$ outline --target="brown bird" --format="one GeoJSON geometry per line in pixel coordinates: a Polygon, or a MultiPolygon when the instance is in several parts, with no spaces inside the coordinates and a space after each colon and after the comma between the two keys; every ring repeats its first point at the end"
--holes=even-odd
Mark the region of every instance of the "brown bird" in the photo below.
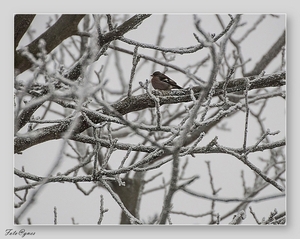
{"type": "Polygon", "coordinates": [[[161,90],[181,89],[184,89],[178,85],[177,84],[176,82],[169,78],[169,77],[158,71],[156,71],[151,75],[152,77],[151,82],[154,89],[161,90]]]}

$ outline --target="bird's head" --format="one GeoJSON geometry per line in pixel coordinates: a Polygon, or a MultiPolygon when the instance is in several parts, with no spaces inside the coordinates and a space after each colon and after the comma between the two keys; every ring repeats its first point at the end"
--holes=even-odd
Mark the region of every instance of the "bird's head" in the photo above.
{"type": "Polygon", "coordinates": [[[157,76],[161,75],[161,72],[157,71],[156,71],[150,76],[157,76]]]}

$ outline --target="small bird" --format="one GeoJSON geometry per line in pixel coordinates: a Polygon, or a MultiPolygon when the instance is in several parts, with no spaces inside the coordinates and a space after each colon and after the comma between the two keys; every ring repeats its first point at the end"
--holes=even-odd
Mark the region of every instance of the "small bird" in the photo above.
{"type": "Polygon", "coordinates": [[[158,71],[156,71],[151,75],[152,77],[151,82],[154,89],[161,90],[181,89],[184,89],[178,85],[177,84],[176,82],[169,78],[169,77],[158,71]]]}

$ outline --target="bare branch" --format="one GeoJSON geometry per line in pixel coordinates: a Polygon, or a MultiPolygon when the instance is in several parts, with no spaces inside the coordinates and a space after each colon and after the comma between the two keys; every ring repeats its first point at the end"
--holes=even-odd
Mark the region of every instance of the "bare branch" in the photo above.
{"type": "MultiPolygon", "coordinates": [[[[44,39],[46,43],[46,52],[50,52],[65,39],[73,35],[77,30],[77,25],[85,15],[74,15],[69,14],[63,15],[57,20],[57,22],[41,35],[31,43],[27,47],[29,52],[35,55],[39,52],[38,46],[40,39],[44,39]]],[[[15,71],[19,74],[30,68],[31,64],[29,60],[26,57],[22,56],[22,49],[15,51],[15,71]]]]}

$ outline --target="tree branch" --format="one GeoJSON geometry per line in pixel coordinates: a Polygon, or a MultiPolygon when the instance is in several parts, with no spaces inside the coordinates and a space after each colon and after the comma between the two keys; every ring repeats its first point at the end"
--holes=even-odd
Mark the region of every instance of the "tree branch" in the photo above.
{"type": "MultiPolygon", "coordinates": [[[[38,46],[40,39],[44,39],[46,43],[46,51],[49,53],[64,40],[73,35],[78,31],[77,28],[78,24],[85,15],[75,15],[68,14],[60,16],[56,23],[27,46],[29,52],[36,56],[39,51],[39,47],[38,46]]],[[[31,67],[31,62],[26,57],[22,55],[22,49],[15,51],[15,62],[14,60],[16,74],[19,74],[25,71],[31,67]]]]}
{"type": "MultiPolygon", "coordinates": [[[[58,139],[65,133],[71,124],[71,120],[62,123],[47,127],[38,129],[23,135],[17,136],[15,139],[15,153],[19,153],[24,150],[32,146],[49,140],[58,139]]],[[[143,109],[155,107],[155,101],[147,94],[141,94],[143,95],[133,96],[111,105],[116,111],[123,115],[127,114],[131,112],[138,111],[143,109]]],[[[285,71],[268,75],[258,78],[254,77],[248,77],[249,81],[249,90],[270,87],[275,87],[287,84],[285,80],[286,76],[285,71]]],[[[174,104],[192,101],[190,93],[190,89],[184,89],[168,92],[155,92],[159,99],[160,105],[169,104],[174,104]]],[[[229,81],[226,89],[228,93],[243,90],[245,89],[245,78],[240,78],[229,81]]],[[[77,126],[73,131],[73,135],[80,133],[90,127],[90,124],[80,115],[77,126]]],[[[90,120],[91,120],[95,123],[101,123],[103,120],[95,113],[89,112],[87,114],[90,120]]],[[[213,96],[217,96],[223,94],[223,86],[224,82],[220,82],[215,88],[215,92],[213,96]]],[[[203,89],[198,86],[192,88],[197,98],[203,89]]],[[[103,109],[99,109],[104,113],[108,113],[103,109]]]]}
{"type": "Polygon", "coordinates": [[[258,62],[257,63],[252,71],[244,75],[247,76],[251,76],[260,74],[268,65],[278,54],[281,50],[282,48],[285,44],[285,36],[286,32],[284,31],[277,41],[271,47],[266,54],[262,56],[261,60],[258,62]]]}
{"type": "MultiPolygon", "coordinates": [[[[108,45],[111,41],[116,40],[120,38],[129,31],[135,29],[138,25],[142,23],[143,20],[151,16],[151,14],[137,14],[132,17],[119,26],[105,34],[100,37],[98,37],[100,49],[107,45],[108,48],[108,45]]],[[[81,58],[77,63],[75,63],[73,67],[65,74],[64,75],[65,77],[71,80],[76,80],[80,75],[82,70],[82,66],[85,59],[81,58]]],[[[83,56],[86,57],[88,56],[83,56]]]]}
{"type": "Polygon", "coordinates": [[[28,29],[35,16],[35,14],[17,14],[15,15],[14,28],[14,49],[16,49],[20,41],[28,29]]]}

